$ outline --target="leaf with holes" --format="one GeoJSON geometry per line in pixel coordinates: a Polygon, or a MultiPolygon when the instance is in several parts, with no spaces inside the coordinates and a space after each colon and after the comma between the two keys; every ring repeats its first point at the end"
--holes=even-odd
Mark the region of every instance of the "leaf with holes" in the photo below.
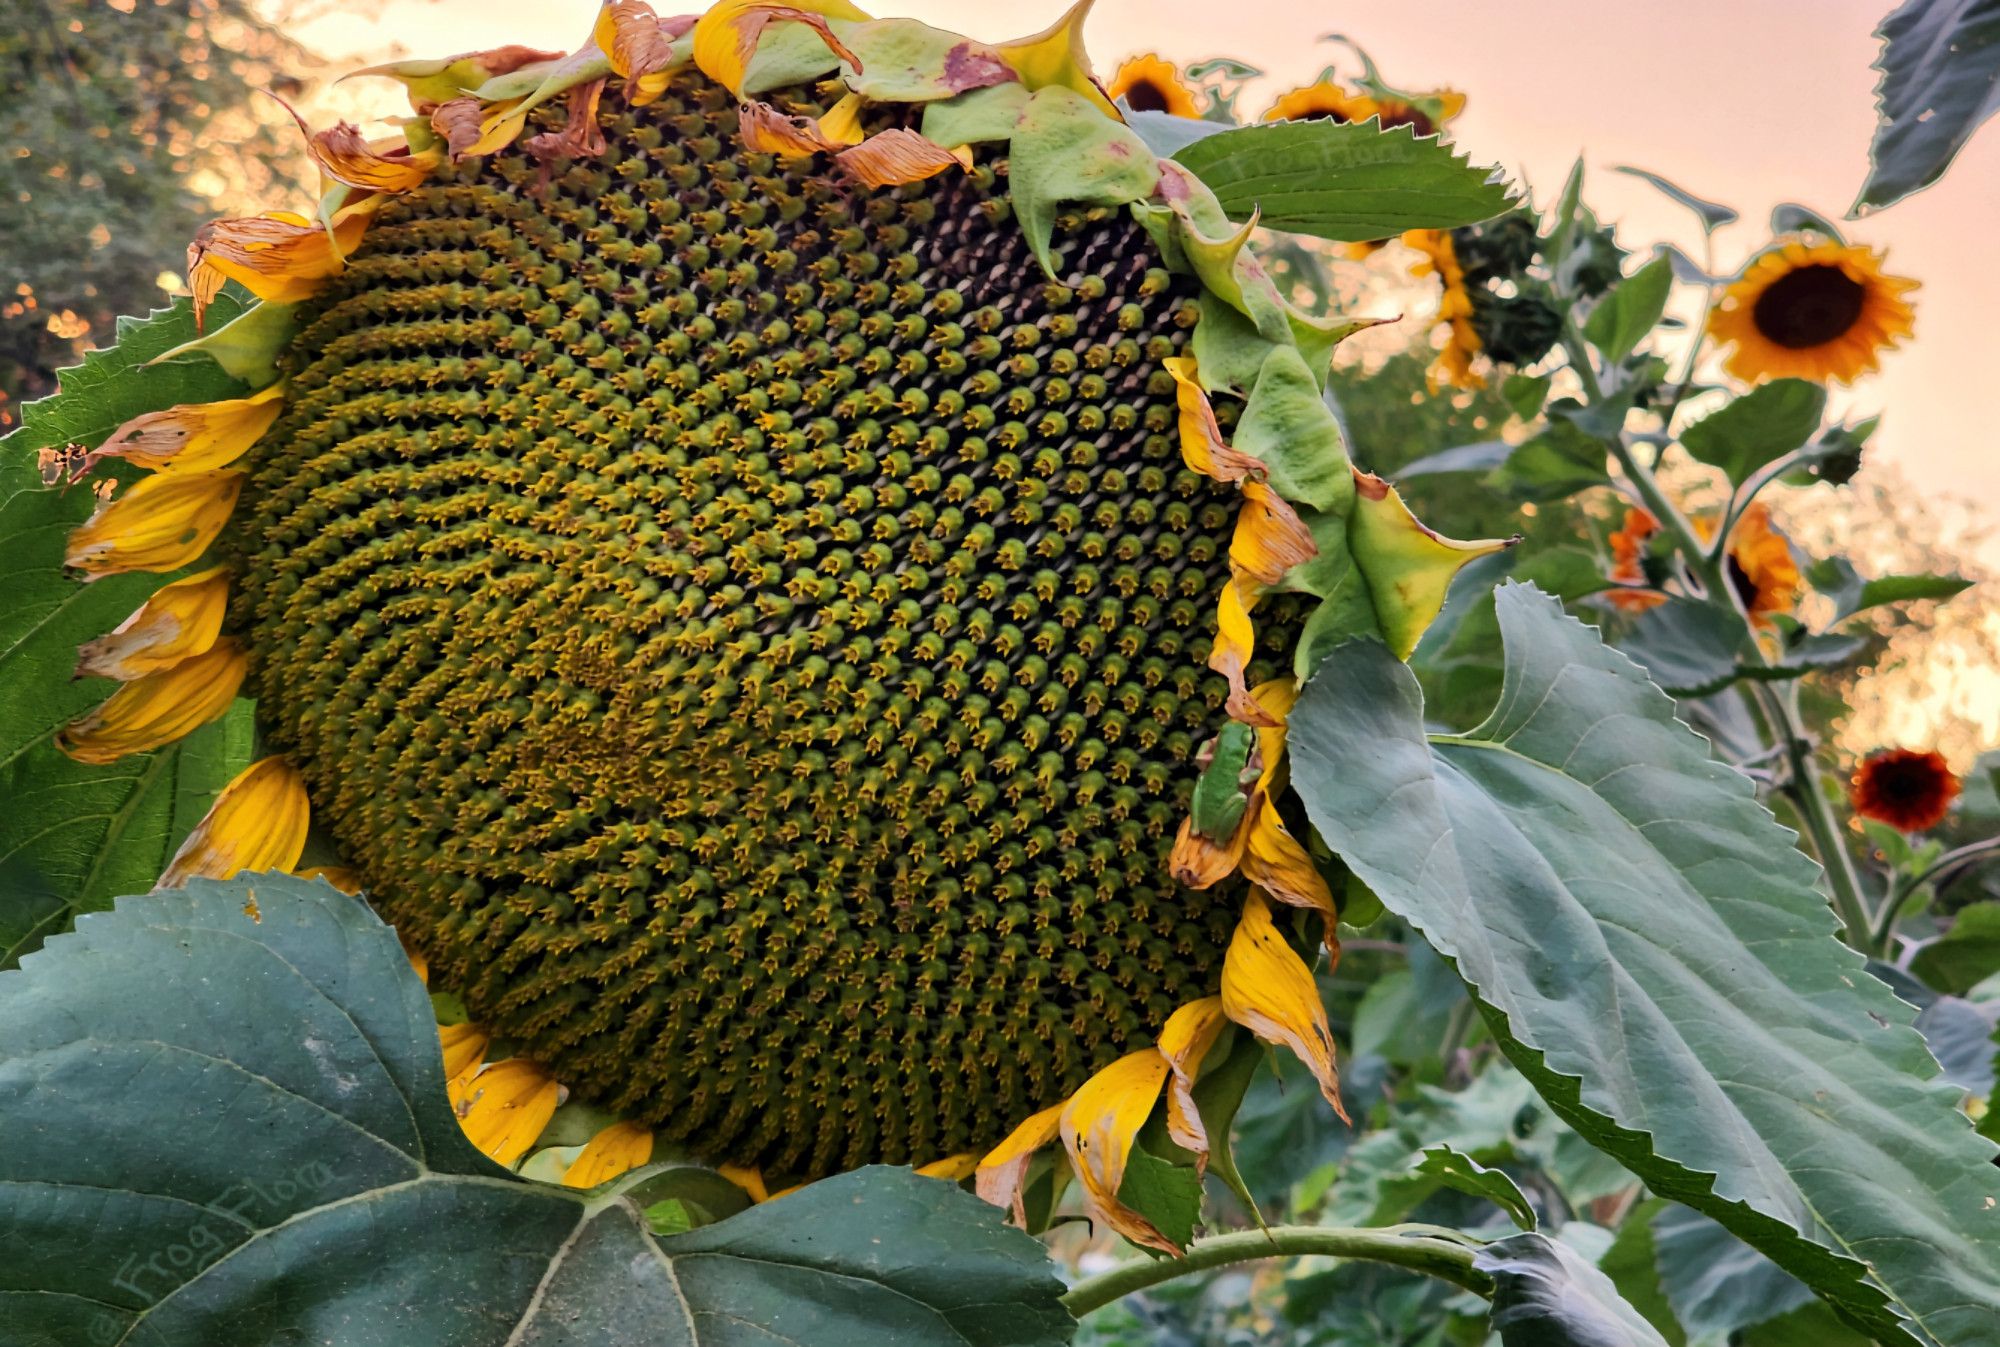
{"type": "Polygon", "coordinates": [[[176,1347],[194,1343],[318,1342],[350,1347],[626,1347],[698,1347],[775,1342],[1055,1347],[1073,1328],[1042,1247],[956,1185],[880,1166],[840,1175],[704,1228],[658,1240],[637,1201],[531,1183],[491,1163],[465,1140],[449,1107],[431,1006],[390,928],[323,882],[260,874],[122,901],[0,976],[0,1222],[10,1250],[0,1273],[0,1342],[176,1347]]]}
{"type": "Polygon", "coordinates": [[[1426,735],[1422,697],[1411,671],[1371,641],[1332,651],[1291,714],[1288,743],[1295,783],[1321,836],[1361,879],[1457,966],[1502,1047],[1561,1117],[1658,1191],[1708,1214],[1887,1343],[1984,1343],[2000,1292],[2000,1175],[1911,1024],[1912,1009],[1864,971],[1861,958],[1839,942],[1813,865],[1756,799],[1749,780],[1718,762],[1638,668],[1532,588],[1507,584],[1495,596],[1506,658],[1503,689],[1488,721],[1464,735],[1426,735]]]}
{"type": "Polygon", "coordinates": [[[1870,152],[1871,168],[1852,215],[1887,206],[1937,181],[1978,126],[2000,109],[2000,5],[1991,0],[1906,0],[1877,29],[1883,49],[1874,67],[1882,73],[1877,88],[1878,126],[1870,152]]]}

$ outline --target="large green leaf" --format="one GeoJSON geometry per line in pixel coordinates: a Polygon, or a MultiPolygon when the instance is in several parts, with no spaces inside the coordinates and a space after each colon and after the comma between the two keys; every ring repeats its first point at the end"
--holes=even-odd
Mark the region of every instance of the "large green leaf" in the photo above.
{"type": "Polygon", "coordinates": [[[625,1347],[703,1344],[1061,1344],[1072,1326],[1042,1248],[956,1185],[882,1167],[842,1175],[703,1229],[656,1240],[636,1203],[603,1191],[592,1196],[520,1179],[482,1157],[461,1134],[447,1102],[431,1006],[389,927],[323,882],[260,874],[122,901],[112,913],[91,915],[0,980],[0,1227],[9,1233],[0,1271],[0,1342],[38,1346],[115,1342],[130,1347],[279,1342],[351,1347],[625,1347]]]}
{"type": "Polygon", "coordinates": [[[1906,0],[1876,30],[1884,45],[1875,67],[1882,73],[1877,92],[1879,123],[1870,151],[1871,169],[1852,214],[1890,205],[1938,180],[1977,127],[2000,108],[2000,3],[1995,0],[1906,0]]]}
{"type": "Polygon", "coordinates": [[[1490,1243],[1477,1253],[1474,1266],[1495,1278],[1492,1323],[1506,1347],[1667,1347],[1665,1340],[1635,1308],[1620,1297],[1610,1278],[1564,1244],[1532,1231],[1490,1243]]]}
{"type": "Polygon", "coordinates": [[[1739,485],[1760,468],[1804,446],[1820,425],[1828,397],[1824,385],[1787,377],[1764,384],[1682,431],[1681,439],[1688,452],[1698,461],[1723,469],[1733,485],[1739,485]]]}
{"type": "Polygon", "coordinates": [[[1418,138],[1408,125],[1384,131],[1373,121],[1358,124],[1316,120],[1264,123],[1220,132],[1183,146],[1172,156],[1193,171],[1214,193],[1232,219],[1245,220],[1257,211],[1268,228],[1341,241],[1362,241],[1391,237],[1411,228],[1448,229],[1489,219],[1510,206],[1506,183],[1495,170],[1476,168],[1435,138],[1418,138]]]}
{"type": "MultiPolygon", "coordinates": [[[[91,514],[95,497],[83,486],[62,490],[44,485],[36,451],[75,443],[94,447],[131,416],[177,404],[236,395],[244,388],[206,357],[194,356],[147,368],[146,363],[195,335],[191,309],[182,301],[145,319],[120,321],[117,344],[60,373],[60,392],[24,409],[24,425],[0,442],[0,615],[0,796],[10,803],[0,814],[0,968],[67,922],[72,912],[106,907],[114,895],[147,889],[220,786],[249,760],[248,720],[204,730],[175,746],[99,768],[75,763],[54,749],[53,730],[107,698],[114,685],[99,679],[72,681],[77,646],[117,625],[159,584],[158,575],[114,576],[85,585],[63,571],[66,534],[91,514]]],[[[208,312],[211,329],[232,319],[242,306],[233,289],[219,296],[208,312]]]]}
{"type": "Polygon", "coordinates": [[[1667,1204],[1651,1219],[1651,1236],[1662,1289],[1692,1347],[1728,1347],[1736,1331],[1776,1318],[1814,1301],[1808,1288],[1711,1219],[1678,1204],[1667,1204]]]}
{"type": "Polygon", "coordinates": [[[1920,948],[1910,962],[1910,970],[1931,987],[1948,993],[1963,994],[2000,969],[2000,902],[1978,902],[1961,909],[1944,935],[1920,948]]]}
{"type": "Polygon", "coordinates": [[[1717,762],[1636,667],[1530,587],[1508,584],[1495,597],[1505,644],[1505,682],[1494,714],[1465,736],[1425,736],[1421,693],[1410,671],[1371,641],[1340,646],[1308,686],[1289,723],[1294,780],[1322,837],[1390,908],[1417,926],[1469,984],[1502,1046],[1567,1121],[1660,1192],[1709,1214],[1887,1342],[1986,1343],[2000,1290],[2000,1178],[1990,1145],[1974,1135],[1911,1024],[1911,1013],[1839,942],[1813,866],[1755,798],[1748,780],[1717,762]]]}

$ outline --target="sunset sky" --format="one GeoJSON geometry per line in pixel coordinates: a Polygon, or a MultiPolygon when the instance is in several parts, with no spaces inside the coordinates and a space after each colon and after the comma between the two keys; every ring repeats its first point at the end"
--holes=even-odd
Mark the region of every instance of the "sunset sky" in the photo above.
{"type": "MultiPolygon", "coordinates": [[[[1496,163],[1547,198],[1580,152],[1594,171],[1588,196],[1631,246],[1670,237],[1698,255],[1699,233],[1686,213],[1639,182],[1607,171],[1614,164],[1638,164],[1742,211],[1745,218],[1719,235],[1719,263],[1731,268],[1762,241],[1770,207],[1797,200],[1838,218],[1859,189],[1873,120],[1874,30],[1890,0],[1684,0],[1679,5],[1607,5],[1594,0],[1431,0],[1421,5],[1324,5],[1267,0],[1101,0],[1087,29],[1102,75],[1128,54],[1149,49],[1178,62],[1229,54],[1272,72],[1249,96],[1254,111],[1274,92],[1309,79],[1340,50],[1315,41],[1324,32],[1345,32],[1369,48],[1389,82],[1414,90],[1449,84],[1470,95],[1455,138],[1477,163],[1496,163]]],[[[1994,356],[1993,314],[2000,301],[1987,216],[2000,194],[2000,128],[1973,141],[1943,184],[1852,226],[1849,238],[1886,248],[1892,270],[1921,279],[1915,343],[1887,358],[1882,374],[1835,398],[1855,413],[1889,412],[1875,444],[1923,491],[1992,500],[2000,494],[2000,463],[1987,422],[1994,356]]],[[[594,0],[393,0],[371,12],[327,13],[293,30],[308,46],[342,65],[355,56],[438,55],[515,41],[570,50],[582,40],[597,9],[594,0]]],[[[996,40],[1036,30],[1060,13],[1059,1],[877,0],[873,13],[910,15],[996,40]]],[[[1984,559],[2000,565],[2000,540],[1988,539],[1984,559]]]]}

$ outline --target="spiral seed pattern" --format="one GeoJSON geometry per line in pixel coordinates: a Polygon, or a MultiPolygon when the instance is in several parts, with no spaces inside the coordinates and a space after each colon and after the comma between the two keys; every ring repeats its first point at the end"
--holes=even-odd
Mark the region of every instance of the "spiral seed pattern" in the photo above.
{"type": "MultiPolygon", "coordinates": [[[[1048,284],[1009,217],[1003,162],[868,194],[818,164],[744,152],[726,92],[694,83],[643,109],[605,108],[603,156],[544,164],[517,152],[449,171],[387,205],[292,347],[287,410],[257,450],[233,536],[261,718],[306,775],[316,812],[394,920],[477,1017],[572,1088],[700,1154],[802,1178],[873,1161],[922,1162],[987,1144],[1155,1032],[1176,1005],[1214,989],[1241,893],[1176,889],[1165,858],[1227,689],[1205,666],[1234,514],[1234,496],[1182,467],[1166,358],[1184,348],[1197,306],[1123,212],[1078,213],[1060,222],[1061,284],[1048,284]]],[[[1284,599],[1258,608],[1267,640],[1289,638],[1284,599]]]]}

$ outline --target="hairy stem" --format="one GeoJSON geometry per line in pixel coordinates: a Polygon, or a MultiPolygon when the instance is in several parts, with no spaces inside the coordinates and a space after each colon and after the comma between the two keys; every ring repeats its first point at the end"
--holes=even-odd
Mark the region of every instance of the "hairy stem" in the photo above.
{"type": "Polygon", "coordinates": [[[1950,872],[2000,857],[2000,836],[1965,845],[1945,853],[1924,869],[1896,881],[1878,914],[1871,939],[1871,951],[1881,957],[1889,957],[1896,923],[1908,900],[1926,884],[1950,872]]]}
{"type": "Polygon", "coordinates": [[[1453,1232],[1432,1226],[1408,1225],[1377,1228],[1282,1226],[1219,1235],[1195,1241],[1182,1257],[1129,1262],[1078,1282],[1061,1299],[1077,1319],[1124,1296],[1186,1275],[1226,1265],[1275,1257],[1313,1255],[1383,1263],[1432,1276],[1482,1295],[1492,1295],[1491,1278],[1473,1267],[1475,1247],[1453,1232]]]}

